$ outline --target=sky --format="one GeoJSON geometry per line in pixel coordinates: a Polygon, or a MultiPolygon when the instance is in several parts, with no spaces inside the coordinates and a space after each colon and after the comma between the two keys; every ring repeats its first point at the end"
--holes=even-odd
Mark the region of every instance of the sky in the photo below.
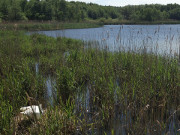
{"type": "Polygon", "coordinates": [[[120,6],[133,5],[148,4],[166,4],[164,5],[172,3],[174,4],[175,3],[180,4],[180,0],[66,0],[69,1],[80,1],[88,3],[93,2],[91,3],[95,3],[101,5],[105,5],[110,6],[108,5],[115,6],[120,6]]]}

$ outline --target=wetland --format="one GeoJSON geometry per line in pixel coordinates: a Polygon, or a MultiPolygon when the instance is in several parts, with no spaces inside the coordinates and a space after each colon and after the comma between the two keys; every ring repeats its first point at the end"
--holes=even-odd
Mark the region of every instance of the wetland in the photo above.
{"type": "Polygon", "coordinates": [[[117,135],[136,134],[180,134],[180,70],[179,66],[180,60],[180,25],[107,25],[97,28],[60,30],[44,31],[35,31],[29,32],[1,30],[0,33],[0,117],[0,134],[10,134],[14,133],[21,134],[103,134],[108,135],[113,134],[117,135]],[[33,119],[29,119],[21,121],[17,121],[13,118],[19,114],[19,108],[23,106],[42,103],[46,113],[42,116],[40,120],[33,119]]]}

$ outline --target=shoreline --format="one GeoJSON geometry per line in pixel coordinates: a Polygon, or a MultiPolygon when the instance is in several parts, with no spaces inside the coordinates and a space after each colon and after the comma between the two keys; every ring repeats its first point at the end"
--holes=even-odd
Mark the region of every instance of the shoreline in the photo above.
{"type": "Polygon", "coordinates": [[[92,21],[82,22],[65,22],[47,21],[41,21],[43,22],[37,21],[19,22],[1,22],[0,25],[0,30],[19,30],[30,31],[51,30],[55,30],[72,29],[79,29],[92,28],[96,28],[101,27],[105,25],[176,25],[180,24],[180,21],[159,21],[149,22],[145,21],[143,22],[139,22],[123,20],[124,21],[112,20],[110,21],[106,20],[103,22],[102,22],[98,20],[90,20],[92,21]]]}
{"type": "Polygon", "coordinates": [[[167,24],[171,25],[176,24],[180,24],[180,21],[151,21],[153,22],[145,21],[129,21],[125,20],[121,21],[114,20],[110,21],[106,21],[102,23],[105,25],[162,25],[167,24]]]}
{"type": "Polygon", "coordinates": [[[103,26],[104,25],[99,23],[93,22],[81,22],[77,23],[71,22],[6,22],[8,23],[2,22],[4,23],[0,23],[0,30],[18,30],[31,31],[48,30],[55,30],[72,29],[78,29],[91,28],[95,28],[103,26]]]}

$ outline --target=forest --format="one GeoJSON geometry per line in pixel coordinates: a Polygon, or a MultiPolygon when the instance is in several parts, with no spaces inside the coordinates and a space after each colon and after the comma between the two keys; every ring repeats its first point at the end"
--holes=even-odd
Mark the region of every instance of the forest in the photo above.
{"type": "Polygon", "coordinates": [[[68,2],[64,0],[0,0],[0,22],[13,21],[26,21],[30,20],[43,21],[51,21],[56,20],[54,21],[69,22],[79,22],[87,20],[97,20],[103,23],[106,20],[111,20],[115,19],[119,21],[125,20],[128,21],[133,21],[138,22],[147,21],[151,22],[158,21],[165,21],[172,20],[170,21],[176,20],[174,21],[180,20],[180,5],[176,4],[161,5],[157,4],[145,5],[135,5],[137,6],[128,5],[123,7],[103,6],[91,3],[77,2],[71,1],[73,2],[68,2]]]}

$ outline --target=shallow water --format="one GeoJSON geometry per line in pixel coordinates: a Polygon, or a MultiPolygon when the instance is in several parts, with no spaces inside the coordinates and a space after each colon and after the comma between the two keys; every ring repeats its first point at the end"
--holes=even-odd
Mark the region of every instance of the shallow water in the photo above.
{"type": "Polygon", "coordinates": [[[90,92],[88,86],[88,85],[83,89],[85,90],[79,90],[76,95],[75,100],[76,108],[75,108],[77,113],[78,112],[84,111],[88,113],[89,112],[91,112],[90,105],[90,100],[91,96],[90,98],[90,92]]]}
{"type": "MultiPolygon", "coordinates": [[[[45,81],[45,85],[46,89],[45,95],[44,96],[46,101],[45,105],[46,104],[45,106],[49,105],[53,105],[56,91],[55,85],[56,87],[56,83],[55,79],[52,79],[54,78],[50,76],[52,75],[47,75],[49,76],[44,77],[45,81]]],[[[35,72],[37,76],[39,73],[39,62],[36,62],[35,65],[35,72]]]]}
{"type": "Polygon", "coordinates": [[[44,34],[48,36],[57,37],[64,37],[83,40],[84,41],[90,41],[92,42],[97,41],[100,45],[103,48],[107,48],[111,51],[117,51],[121,50],[121,51],[125,50],[126,51],[131,50],[135,51],[144,50],[150,52],[164,54],[174,54],[175,52],[175,55],[179,54],[180,42],[180,25],[106,25],[104,26],[99,28],[77,29],[58,30],[48,31],[41,31],[29,32],[28,34],[38,33],[40,34],[44,34]]]}
{"type": "Polygon", "coordinates": [[[56,81],[49,75],[46,79],[46,85],[47,91],[45,96],[47,100],[47,104],[53,105],[54,104],[54,100],[56,91],[55,85],[56,87],[56,81]]]}

